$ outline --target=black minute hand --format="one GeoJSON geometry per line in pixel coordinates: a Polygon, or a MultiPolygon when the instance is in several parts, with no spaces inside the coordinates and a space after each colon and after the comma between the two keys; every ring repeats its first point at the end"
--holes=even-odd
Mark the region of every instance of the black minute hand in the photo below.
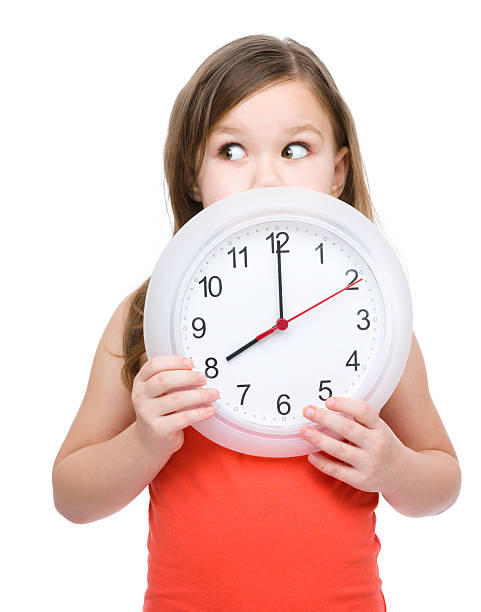
{"type": "Polygon", "coordinates": [[[281,242],[277,241],[277,261],[278,281],[279,303],[279,311],[280,313],[279,318],[283,319],[283,306],[282,289],[282,285],[281,262],[281,256],[280,243],[281,242]]]}

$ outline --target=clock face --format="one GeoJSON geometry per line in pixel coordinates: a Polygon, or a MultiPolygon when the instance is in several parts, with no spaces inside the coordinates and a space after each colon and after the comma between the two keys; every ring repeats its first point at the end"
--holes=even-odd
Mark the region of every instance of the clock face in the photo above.
{"type": "MultiPolygon", "coordinates": [[[[189,220],[175,235],[161,255],[152,274],[146,295],[143,324],[145,345],[149,359],[157,355],[181,355],[193,358],[195,368],[205,373],[208,386],[220,389],[214,415],[191,426],[211,440],[237,452],[267,457],[301,456],[316,449],[299,435],[299,429],[308,421],[302,414],[306,404],[322,406],[331,395],[367,400],[378,412],[397,386],[408,358],[412,337],[412,307],[407,279],[395,251],[377,226],[349,204],[318,191],[291,187],[274,187],[244,191],[215,202],[189,220]],[[283,291],[280,301],[279,280],[283,291]]],[[[335,438],[339,434],[320,428],[335,438]]]]}
{"type": "Polygon", "coordinates": [[[275,433],[297,432],[306,421],[301,412],[307,404],[322,405],[331,395],[358,396],[383,345],[385,329],[385,311],[381,290],[366,258],[347,236],[336,233],[328,225],[286,218],[272,221],[240,225],[239,229],[217,241],[212,237],[212,248],[192,265],[182,288],[176,334],[182,345],[180,353],[193,359],[195,368],[205,373],[208,385],[219,389],[221,395],[215,403],[217,414],[230,421],[253,430],[275,433]],[[286,329],[277,329],[255,342],[256,337],[276,326],[281,317],[288,322],[286,329]],[[282,313],[279,304],[278,257],[282,284],[282,313]]]}

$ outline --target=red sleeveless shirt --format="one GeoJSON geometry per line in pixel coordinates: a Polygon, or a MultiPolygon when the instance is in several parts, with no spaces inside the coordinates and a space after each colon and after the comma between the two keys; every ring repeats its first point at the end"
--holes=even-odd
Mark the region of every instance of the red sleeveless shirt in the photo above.
{"type": "Polygon", "coordinates": [[[375,511],[379,498],[378,493],[363,492],[322,473],[308,462],[307,456],[288,458],[262,458],[238,453],[217,445],[189,426],[184,429],[184,445],[171,458],[150,484],[147,588],[142,612],[382,612],[386,610],[377,564],[380,542],[375,533],[375,511]]]}

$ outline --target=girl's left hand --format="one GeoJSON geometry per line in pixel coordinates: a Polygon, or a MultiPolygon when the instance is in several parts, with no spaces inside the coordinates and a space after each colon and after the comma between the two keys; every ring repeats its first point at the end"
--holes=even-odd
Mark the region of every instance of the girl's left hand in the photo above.
{"type": "Polygon", "coordinates": [[[303,416],[344,437],[347,441],[337,440],[307,425],[301,429],[300,435],[312,445],[342,461],[331,461],[319,453],[309,454],[309,461],[321,471],[354,487],[367,492],[382,492],[395,490],[401,475],[401,463],[404,446],[387,424],[382,420],[374,408],[366,402],[345,397],[331,397],[325,403],[327,410],[313,406],[306,406],[303,416]],[[329,410],[334,410],[354,417],[354,420],[347,418],[342,414],[337,414],[329,410]],[[308,413],[309,408],[315,409],[312,417],[308,413]]]}

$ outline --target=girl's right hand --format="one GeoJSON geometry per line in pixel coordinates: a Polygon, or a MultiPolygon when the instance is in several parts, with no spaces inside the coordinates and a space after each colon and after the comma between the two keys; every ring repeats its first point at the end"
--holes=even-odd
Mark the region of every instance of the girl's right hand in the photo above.
{"type": "Polygon", "coordinates": [[[209,395],[209,389],[189,389],[206,383],[206,375],[192,370],[193,364],[185,365],[183,356],[155,356],[142,366],[134,379],[131,397],[136,415],[135,426],[142,442],[149,451],[159,457],[173,454],[182,447],[184,440],[183,428],[205,420],[214,414],[215,408],[209,404],[219,397],[218,391],[215,396],[209,395]],[[184,410],[195,405],[194,409],[184,410]],[[210,407],[214,412],[207,412],[210,407]]]}

